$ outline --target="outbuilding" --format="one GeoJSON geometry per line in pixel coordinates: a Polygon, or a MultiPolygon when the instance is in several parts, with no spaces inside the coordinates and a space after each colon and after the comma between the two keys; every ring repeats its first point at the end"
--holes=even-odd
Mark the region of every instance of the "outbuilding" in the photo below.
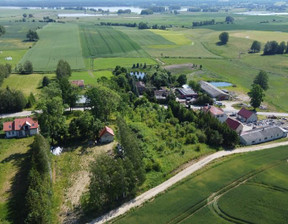
{"type": "Polygon", "coordinates": [[[100,131],[99,138],[100,136],[100,138],[99,142],[102,143],[109,143],[114,141],[114,131],[110,128],[106,126],[100,131]]]}
{"type": "Polygon", "coordinates": [[[228,100],[229,98],[229,94],[228,94],[221,90],[209,83],[204,81],[200,81],[200,85],[202,90],[207,93],[210,97],[215,98],[218,100],[228,100]]]}
{"type": "Polygon", "coordinates": [[[209,106],[211,105],[203,107],[203,111],[208,113],[209,112],[212,116],[216,118],[222,123],[226,121],[228,117],[222,109],[214,106],[209,106]]]}
{"type": "Polygon", "coordinates": [[[234,130],[239,136],[242,133],[243,129],[243,124],[240,122],[236,120],[229,117],[228,119],[227,117],[226,123],[230,128],[230,129],[234,130]]]}

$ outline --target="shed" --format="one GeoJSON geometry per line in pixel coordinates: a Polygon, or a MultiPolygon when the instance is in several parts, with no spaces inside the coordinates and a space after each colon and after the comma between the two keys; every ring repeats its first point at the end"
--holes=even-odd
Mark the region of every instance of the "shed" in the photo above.
{"type": "Polygon", "coordinates": [[[257,122],[258,119],[256,113],[252,111],[248,110],[244,108],[242,108],[237,114],[237,118],[242,122],[249,123],[253,122],[257,122]]]}
{"type": "Polygon", "coordinates": [[[106,126],[100,131],[99,138],[100,136],[100,143],[109,143],[114,141],[114,131],[110,128],[106,126]]]}

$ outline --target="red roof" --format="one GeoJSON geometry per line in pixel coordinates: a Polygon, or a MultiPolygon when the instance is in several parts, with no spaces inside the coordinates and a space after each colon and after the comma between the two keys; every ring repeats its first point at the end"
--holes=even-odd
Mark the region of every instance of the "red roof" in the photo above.
{"type": "Polygon", "coordinates": [[[79,87],[84,87],[84,80],[74,80],[70,82],[72,83],[70,84],[73,84],[79,87]]]}
{"type": "Polygon", "coordinates": [[[242,118],[243,117],[247,119],[251,117],[251,116],[255,113],[244,108],[243,108],[238,112],[238,116],[239,114],[242,118]]]}
{"type": "Polygon", "coordinates": [[[235,130],[242,124],[238,121],[230,118],[227,118],[226,122],[229,127],[233,130],[235,130]]]}
{"type": "Polygon", "coordinates": [[[212,115],[217,116],[215,115],[220,115],[224,114],[224,111],[220,108],[213,106],[207,106],[203,107],[203,109],[206,113],[207,112],[209,111],[212,115]]]}
{"type": "Polygon", "coordinates": [[[26,124],[30,126],[30,129],[37,129],[39,127],[38,122],[38,121],[31,119],[33,118],[28,117],[26,118],[18,118],[16,119],[12,122],[7,122],[3,123],[3,131],[7,132],[8,131],[16,131],[21,130],[24,125],[26,124]]]}
{"type": "Polygon", "coordinates": [[[100,132],[99,136],[102,137],[105,133],[109,133],[110,135],[114,136],[114,131],[110,128],[106,126],[100,131],[100,132]]]}

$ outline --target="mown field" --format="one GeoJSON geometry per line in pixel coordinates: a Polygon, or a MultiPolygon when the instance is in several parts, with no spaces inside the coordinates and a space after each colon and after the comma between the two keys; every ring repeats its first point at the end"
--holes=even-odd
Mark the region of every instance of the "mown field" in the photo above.
{"type": "Polygon", "coordinates": [[[140,208],[136,209],[125,216],[114,221],[113,223],[221,223],[286,223],[288,216],[288,182],[287,177],[288,165],[287,161],[288,155],[288,147],[285,146],[256,152],[252,152],[240,155],[236,155],[217,161],[187,178],[150,202],[146,203],[140,208]]]}
{"type": "Polygon", "coordinates": [[[81,37],[83,52],[84,57],[143,57],[148,56],[146,52],[141,49],[140,45],[139,45],[128,37],[127,35],[120,31],[116,30],[111,27],[104,27],[92,25],[81,25],[81,37]]]}
{"type": "Polygon", "coordinates": [[[85,67],[84,61],[82,55],[82,50],[80,41],[80,37],[78,25],[74,24],[57,24],[49,24],[39,31],[39,35],[40,39],[34,47],[29,50],[21,60],[22,63],[29,59],[32,62],[34,67],[34,71],[55,71],[57,63],[61,59],[67,60],[72,69],[84,69],[85,67]]]}

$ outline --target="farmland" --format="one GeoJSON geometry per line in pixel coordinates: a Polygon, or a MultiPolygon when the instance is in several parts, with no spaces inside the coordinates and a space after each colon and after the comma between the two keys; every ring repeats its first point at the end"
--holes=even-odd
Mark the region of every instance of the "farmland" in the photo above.
{"type": "Polygon", "coordinates": [[[34,71],[54,71],[59,60],[64,59],[70,63],[72,69],[84,69],[85,65],[82,56],[82,47],[81,49],[79,30],[78,26],[74,24],[49,24],[42,29],[39,33],[40,39],[34,47],[27,52],[21,61],[22,63],[29,59],[33,63],[34,67],[34,71]]]}
{"type": "Polygon", "coordinates": [[[153,223],[227,223],[241,220],[246,223],[256,222],[267,223],[285,223],[288,217],[287,206],[288,192],[286,175],[288,167],[287,163],[288,151],[288,147],[280,147],[257,152],[253,152],[248,154],[238,155],[223,159],[212,164],[189,177],[152,201],[140,208],[115,221],[114,223],[151,223],[153,218],[153,223]]]}

